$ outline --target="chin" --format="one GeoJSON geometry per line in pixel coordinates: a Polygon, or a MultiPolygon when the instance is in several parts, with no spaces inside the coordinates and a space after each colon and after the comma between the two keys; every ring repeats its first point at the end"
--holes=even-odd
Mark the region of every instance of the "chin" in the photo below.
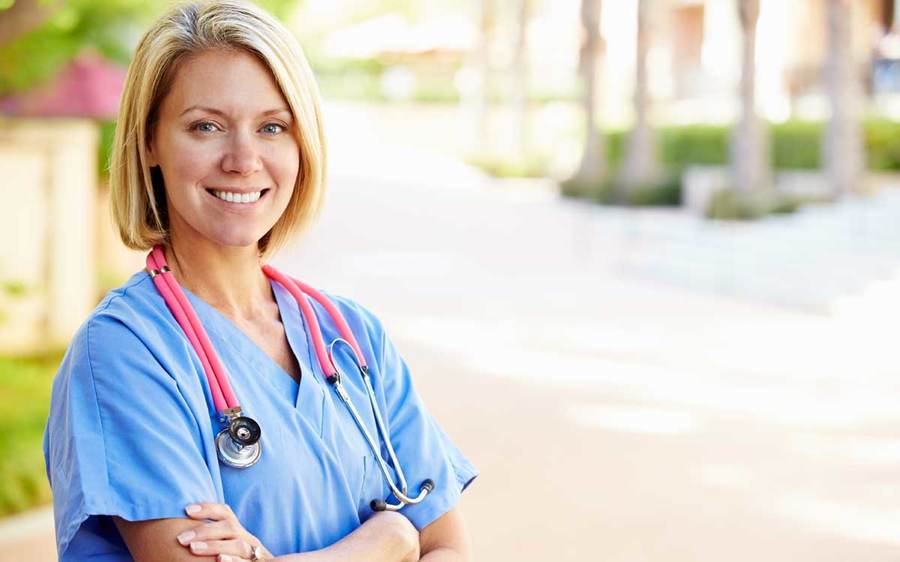
{"type": "Polygon", "coordinates": [[[229,234],[231,235],[226,235],[211,237],[211,239],[222,246],[231,247],[246,247],[251,246],[256,247],[263,235],[256,236],[254,235],[249,235],[229,234]]]}

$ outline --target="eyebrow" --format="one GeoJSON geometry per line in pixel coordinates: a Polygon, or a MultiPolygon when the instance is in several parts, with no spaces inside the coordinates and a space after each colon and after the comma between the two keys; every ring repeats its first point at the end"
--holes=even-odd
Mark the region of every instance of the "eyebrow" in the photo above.
{"type": "MultiPolygon", "coordinates": [[[[223,117],[227,117],[227,115],[224,111],[217,109],[205,106],[194,105],[184,110],[180,115],[180,117],[191,111],[199,110],[218,115],[223,117]]],[[[267,116],[282,113],[290,114],[291,112],[285,107],[266,110],[260,113],[259,116],[267,116]]]]}

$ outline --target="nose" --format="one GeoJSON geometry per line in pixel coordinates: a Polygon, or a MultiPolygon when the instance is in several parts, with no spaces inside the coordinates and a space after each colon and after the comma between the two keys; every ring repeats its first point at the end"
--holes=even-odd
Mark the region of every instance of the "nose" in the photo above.
{"type": "Polygon", "coordinates": [[[222,164],[223,171],[230,173],[236,173],[245,176],[251,175],[261,169],[262,165],[259,153],[251,136],[247,134],[240,133],[233,136],[228,146],[227,151],[223,158],[222,164]]]}

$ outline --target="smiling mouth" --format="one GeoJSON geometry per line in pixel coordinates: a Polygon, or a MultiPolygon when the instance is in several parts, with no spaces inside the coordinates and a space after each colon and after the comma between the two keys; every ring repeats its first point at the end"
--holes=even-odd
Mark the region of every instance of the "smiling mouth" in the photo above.
{"type": "Polygon", "coordinates": [[[208,188],[206,190],[210,195],[223,202],[238,204],[251,204],[255,203],[263,197],[270,190],[268,188],[253,192],[247,192],[241,193],[208,188]]]}

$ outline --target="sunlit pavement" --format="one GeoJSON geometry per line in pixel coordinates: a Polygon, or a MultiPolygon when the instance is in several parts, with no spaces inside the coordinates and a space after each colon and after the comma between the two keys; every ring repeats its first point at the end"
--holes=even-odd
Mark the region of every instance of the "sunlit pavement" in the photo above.
{"type": "MultiPolygon", "coordinates": [[[[333,147],[331,189],[323,220],[297,247],[284,251],[275,263],[312,283],[356,298],[379,314],[415,372],[418,387],[447,431],[483,472],[462,500],[478,560],[555,561],[797,561],[896,560],[900,542],[900,379],[895,358],[895,322],[889,317],[891,277],[861,276],[862,289],[805,299],[776,298],[716,286],[674,275],[691,247],[652,232],[665,226],[676,240],[691,239],[702,226],[672,213],[608,211],[559,199],[548,186],[512,187],[492,183],[470,169],[428,150],[392,146],[345,115],[331,115],[333,147]],[[867,284],[877,281],[882,288],[866,300],[867,284]]],[[[727,271],[717,256],[697,265],[727,271]]],[[[860,268],[840,251],[834,253],[847,269],[860,268]]]]}
{"type": "MultiPolygon", "coordinates": [[[[818,281],[834,289],[806,299],[801,286],[777,295],[688,282],[666,273],[667,252],[688,251],[651,231],[669,226],[673,237],[700,239],[697,222],[679,215],[611,211],[559,200],[551,189],[494,185],[462,166],[423,150],[393,148],[341,128],[334,149],[332,191],[323,221],[298,249],[282,256],[281,264],[314,282],[359,299],[379,313],[414,368],[420,389],[443,424],[483,471],[464,499],[479,560],[704,560],[895,560],[900,546],[900,382],[894,354],[895,320],[828,305],[864,295],[869,284],[891,279],[890,255],[882,251],[878,270],[868,274],[845,253],[818,246],[822,279],[810,278],[810,294],[818,281]],[[859,285],[836,286],[826,272],[843,270],[858,277],[859,285]]],[[[807,259],[788,223],[777,225],[789,240],[778,251],[807,259]]],[[[858,309],[878,310],[880,301],[870,299],[858,309]]],[[[782,272],[782,284],[796,282],[782,272]]]]}

